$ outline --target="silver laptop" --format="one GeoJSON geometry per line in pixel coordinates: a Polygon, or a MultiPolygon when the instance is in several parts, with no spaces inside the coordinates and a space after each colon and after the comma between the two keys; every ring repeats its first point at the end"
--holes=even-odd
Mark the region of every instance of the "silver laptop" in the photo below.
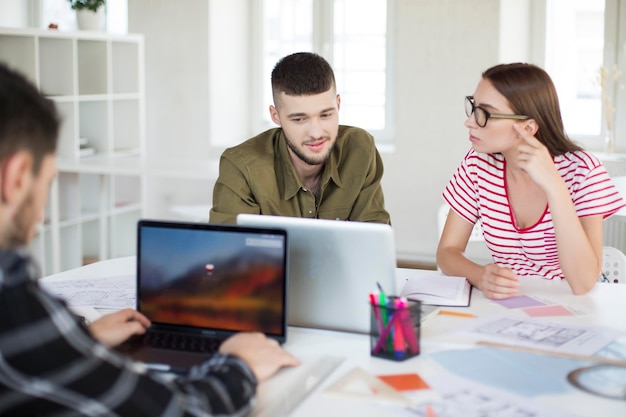
{"type": "Polygon", "coordinates": [[[391,226],[382,224],[260,215],[239,214],[236,221],[240,225],[283,228],[287,231],[289,240],[288,325],[368,333],[370,324],[369,294],[377,288],[378,282],[389,295],[396,293],[395,282],[396,257],[393,231],[391,226]]]}
{"type": "Polygon", "coordinates": [[[137,309],[149,318],[153,324],[146,335],[123,345],[120,350],[134,359],[151,365],[157,369],[183,372],[191,366],[204,360],[219,347],[220,342],[236,332],[245,331],[261,332],[282,343],[286,340],[287,320],[286,309],[287,275],[287,237],[285,231],[266,227],[249,227],[146,220],[139,220],[137,228],[137,309]]]}

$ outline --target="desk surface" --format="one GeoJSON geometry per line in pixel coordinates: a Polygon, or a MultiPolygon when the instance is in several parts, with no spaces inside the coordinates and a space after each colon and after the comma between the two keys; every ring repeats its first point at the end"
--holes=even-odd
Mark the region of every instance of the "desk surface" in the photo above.
{"type": "MultiPolygon", "coordinates": [[[[324,330],[290,327],[285,348],[296,356],[301,358],[323,355],[330,355],[346,357],[341,365],[291,414],[295,417],[314,416],[379,415],[379,411],[368,406],[367,402],[325,393],[325,389],[358,366],[375,375],[407,373],[417,373],[426,380],[441,373],[444,368],[432,357],[437,354],[457,349],[474,348],[473,341],[462,337],[454,330],[467,324],[470,319],[452,316],[436,315],[426,320],[422,326],[420,356],[401,362],[396,362],[370,357],[370,338],[366,335],[345,333],[324,330]]],[[[561,304],[581,310],[585,314],[568,317],[554,317],[552,321],[602,326],[626,332],[626,285],[598,284],[588,295],[576,296],[572,294],[566,282],[554,282],[536,279],[522,280],[521,293],[556,300],[561,304]]],[[[532,396],[529,400],[536,404],[545,404],[579,416],[626,416],[626,401],[605,399],[585,393],[576,389],[569,389],[563,392],[532,396]]],[[[47,280],[82,279],[132,274],[135,268],[135,257],[125,257],[97,263],[43,278],[47,280]]],[[[513,312],[484,298],[481,292],[474,289],[470,307],[457,310],[482,316],[492,313],[519,312],[520,317],[527,317],[520,311],[513,312]]]]}

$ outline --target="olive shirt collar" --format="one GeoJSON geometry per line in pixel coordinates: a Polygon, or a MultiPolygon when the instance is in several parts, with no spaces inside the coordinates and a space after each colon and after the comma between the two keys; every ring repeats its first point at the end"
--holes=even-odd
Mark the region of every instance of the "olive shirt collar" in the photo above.
{"type": "MultiPolygon", "coordinates": [[[[278,186],[283,200],[288,200],[294,197],[301,189],[305,188],[296,171],[290,156],[287,144],[287,140],[282,129],[278,129],[278,137],[274,144],[275,148],[275,169],[277,174],[278,186]]],[[[320,183],[319,195],[322,195],[323,191],[331,179],[339,189],[343,187],[338,168],[338,154],[337,141],[331,152],[330,158],[325,162],[320,183]]]]}

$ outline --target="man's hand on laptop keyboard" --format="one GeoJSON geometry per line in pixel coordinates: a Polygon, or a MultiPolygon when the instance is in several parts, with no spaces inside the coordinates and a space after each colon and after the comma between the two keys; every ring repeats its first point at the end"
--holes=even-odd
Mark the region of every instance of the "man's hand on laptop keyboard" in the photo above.
{"type": "Polygon", "coordinates": [[[107,347],[114,347],[122,343],[132,336],[144,334],[146,330],[151,324],[149,320],[142,314],[132,309],[125,309],[109,314],[105,315],[93,322],[88,327],[93,337],[107,347]]]}
{"type": "Polygon", "coordinates": [[[300,364],[299,360],[281,348],[279,344],[276,340],[268,338],[261,333],[239,333],[225,340],[220,347],[219,352],[223,354],[227,354],[239,357],[248,364],[259,382],[268,379],[273,375],[281,368],[287,366],[295,366],[300,364]]]}

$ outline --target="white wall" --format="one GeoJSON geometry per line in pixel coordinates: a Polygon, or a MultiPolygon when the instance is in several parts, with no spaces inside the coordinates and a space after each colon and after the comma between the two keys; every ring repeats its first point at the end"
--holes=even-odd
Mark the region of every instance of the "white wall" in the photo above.
{"type": "MultiPolygon", "coordinates": [[[[210,100],[209,75],[209,2],[205,0],[184,0],[184,8],[181,2],[168,0],[128,0],[128,30],[132,33],[143,33],[145,38],[146,126],[147,157],[149,161],[206,159],[211,157],[209,138],[209,106],[210,100]]],[[[207,181],[171,179],[155,177],[147,182],[146,212],[149,217],[176,217],[169,209],[171,205],[204,204],[210,201],[211,184],[207,181]]]]}
{"type": "Polygon", "coordinates": [[[145,38],[146,100],[148,159],[159,160],[166,158],[180,159],[189,157],[206,158],[210,156],[208,151],[209,123],[209,61],[208,0],[185,0],[184,8],[179,1],[163,0],[130,0],[128,4],[129,31],[133,33],[143,33],[145,38]]]}
{"type": "Polygon", "coordinates": [[[0,27],[25,27],[29,26],[30,18],[30,1],[20,0],[0,0],[0,27]]]}
{"type": "Polygon", "coordinates": [[[383,155],[385,166],[384,188],[387,205],[396,234],[397,251],[406,258],[433,260],[438,238],[436,219],[437,210],[442,203],[441,192],[470,146],[467,131],[463,124],[465,120],[463,101],[465,96],[472,94],[483,70],[496,63],[498,59],[499,0],[398,0],[396,39],[396,124],[395,153],[383,155]]]}
{"type": "Polygon", "coordinates": [[[248,8],[249,0],[209,0],[209,71],[210,105],[209,109],[210,125],[210,146],[223,147],[229,146],[248,136],[250,131],[249,122],[251,80],[248,76],[250,69],[250,55],[249,51],[250,29],[247,18],[249,13],[248,8]]]}

